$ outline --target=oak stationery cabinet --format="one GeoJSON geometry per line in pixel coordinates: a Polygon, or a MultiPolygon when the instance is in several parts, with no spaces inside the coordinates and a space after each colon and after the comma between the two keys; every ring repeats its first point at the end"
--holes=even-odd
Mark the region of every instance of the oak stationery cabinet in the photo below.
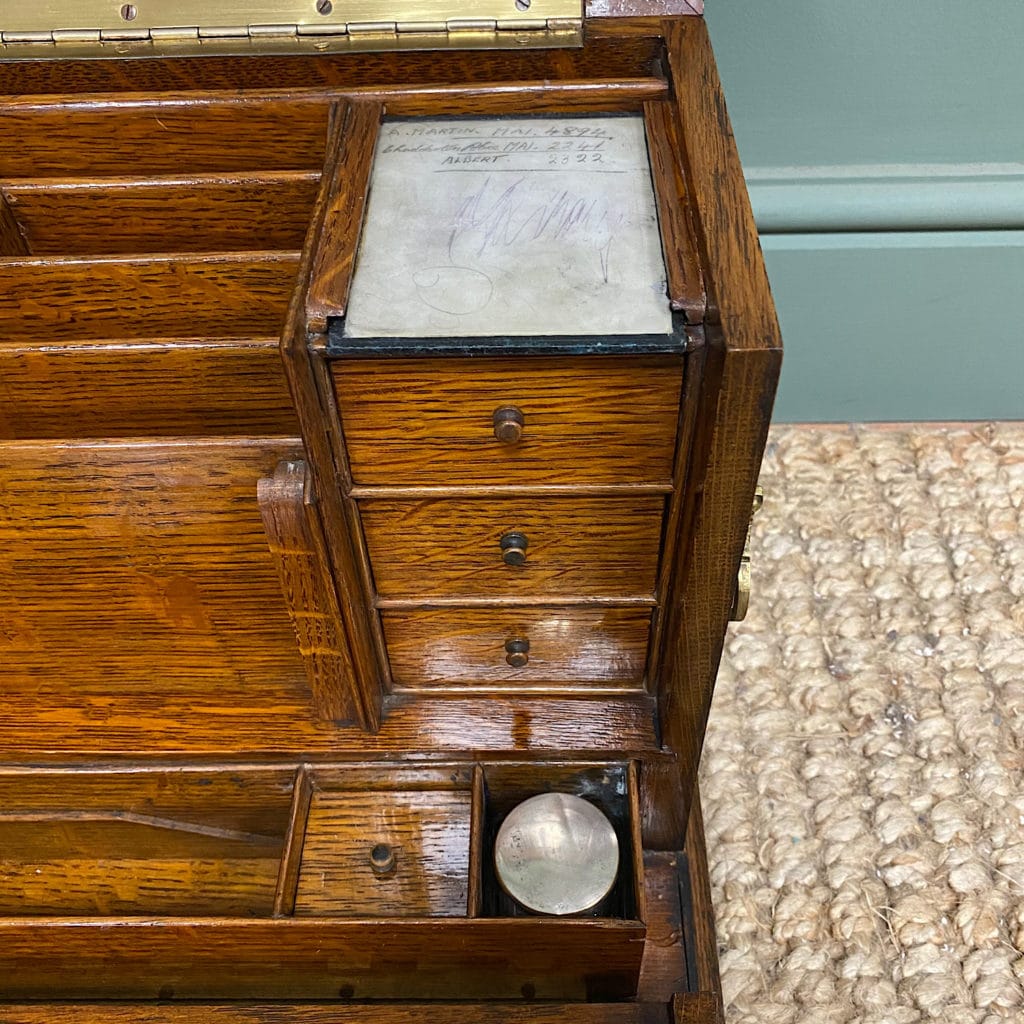
{"type": "Polygon", "coordinates": [[[773,307],[703,21],[685,6],[499,0],[463,10],[441,0],[395,11],[367,3],[95,3],[0,11],[0,993],[0,1017],[13,1022],[72,1021],[717,1021],[717,965],[695,773],[725,629],[747,600],[745,542],[781,353],[773,307]],[[610,821],[620,856],[612,890],[590,913],[531,915],[499,884],[492,847],[504,817],[524,799],[547,791],[582,796],[610,821]]]}

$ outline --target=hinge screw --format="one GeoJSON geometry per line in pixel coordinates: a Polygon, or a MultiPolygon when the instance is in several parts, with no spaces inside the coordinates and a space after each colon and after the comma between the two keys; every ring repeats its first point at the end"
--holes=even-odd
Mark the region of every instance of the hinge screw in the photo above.
{"type": "Polygon", "coordinates": [[[123,4],[120,9],[120,16],[125,21],[132,21],[137,17],[138,11],[137,6],[133,4],[123,4]]]}
{"type": "Polygon", "coordinates": [[[316,5],[316,9],[319,14],[326,16],[332,14],[333,6],[332,0],[317,0],[316,5]]]}

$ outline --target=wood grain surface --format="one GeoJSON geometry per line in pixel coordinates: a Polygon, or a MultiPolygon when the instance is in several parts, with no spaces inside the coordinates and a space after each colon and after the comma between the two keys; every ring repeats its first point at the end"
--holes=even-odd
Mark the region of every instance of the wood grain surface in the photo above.
{"type": "Polygon", "coordinates": [[[0,913],[10,916],[48,915],[209,914],[268,916],[271,908],[288,809],[291,772],[275,768],[226,771],[192,769],[99,771],[13,770],[0,771],[0,913]]]}
{"type": "Polygon", "coordinates": [[[646,135],[668,281],[668,293],[673,309],[685,311],[688,323],[703,322],[706,309],[706,295],[694,230],[684,171],[681,162],[681,149],[677,121],[671,101],[663,100],[646,104],[644,108],[646,135]]]}
{"type": "Polygon", "coordinates": [[[28,255],[30,251],[21,226],[13,212],[5,189],[0,188],[0,257],[28,255]]]}
{"type": "Polygon", "coordinates": [[[302,246],[319,181],[317,171],[253,172],[246,173],[168,176],[147,178],[129,177],[12,180],[2,188],[31,255],[258,250],[296,250],[302,246]]]}
{"type": "Polygon", "coordinates": [[[651,611],[641,608],[560,608],[504,607],[410,611],[384,611],[382,619],[395,687],[407,689],[484,686],[515,691],[537,689],[551,692],[592,688],[641,689],[642,685],[651,611]],[[505,641],[520,637],[530,640],[529,664],[515,669],[506,663],[505,641]]]}
{"type": "Polygon", "coordinates": [[[52,342],[88,339],[139,338],[196,336],[237,337],[276,335],[280,332],[298,266],[297,253],[254,252],[243,254],[186,254],[153,256],[60,257],[10,258],[0,260],[0,278],[5,283],[0,295],[0,345],[37,340],[52,342]]]}
{"type": "Polygon", "coordinates": [[[436,485],[562,483],[655,483],[671,481],[682,374],[682,361],[674,357],[598,357],[570,359],[560,358],[336,361],[332,367],[353,478],[357,484],[436,485]],[[526,419],[521,441],[512,445],[497,441],[493,429],[493,411],[509,404],[520,409],[526,419]]]}
{"type": "Polygon", "coordinates": [[[398,790],[319,792],[314,796],[307,826],[295,907],[295,916],[390,917],[465,917],[467,913],[471,811],[471,790],[398,790]],[[370,863],[370,850],[378,844],[387,844],[395,855],[395,871],[384,876],[375,875],[370,863]]]}
{"type": "MultiPolygon", "coordinates": [[[[5,698],[31,694],[38,718],[70,721],[74,704],[90,696],[109,721],[132,720],[139,697],[185,701],[215,694],[243,705],[250,698],[309,701],[309,691],[260,518],[255,486],[283,459],[297,455],[297,441],[287,439],[240,440],[50,443],[7,442],[0,450],[0,491],[4,496],[4,516],[0,523],[0,616],[5,698]]],[[[6,741],[18,740],[17,718],[7,716],[6,741]]]]}
{"type": "Polygon", "coordinates": [[[380,102],[364,101],[335,108],[335,117],[344,120],[340,129],[342,150],[326,198],[319,238],[306,295],[306,314],[310,328],[319,332],[326,331],[327,317],[344,315],[370,183],[370,174],[378,132],[384,108],[380,102]]]}
{"type": "Polygon", "coordinates": [[[735,591],[736,572],[744,544],[781,361],[781,341],[748,198],[704,24],[696,18],[666,23],[669,60],[678,104],[684,160],[696,215],[708,296],[707,350],[690,469],[679,529],[685,541],[678,546],[666,634],[677,639],[666,648],[661,674],[660,716],[663,740],[679,756],[677,773],[650,774],[645,800],[645,845],[666,849],[678,848],[684,836],[707,717],[735,591]]]}
{"type": "Polygon", "coordinates": [[[198,923],[190,919],[54,920],[31,923],[8,918],[0,920],[0,995],[8,999],[55,998],[274,998],[447,999],[523,998],[524,986],[537,999],[622,999],[635,994],[644,943],[642,924],[598,919],[409,919],[405,920],[291,919],[247,920],[215,918],[198,923]]]}
{"type": "MultiPolygon", "coordinates": [[[[122,176],[224,173],[267,170],[320,170],[326,141],[327,103],[321,98],[250,98],[236,92],[235,98],[208,98],[186,94],[98,103],[83,97],[64,97],[60,103],[5,102],[2,118],[4,136],[19,142],[0,149],[0,180],[12,178],[122,176]]],[[[50,63],[35,88],[31,68],[6,66],[0,75],[16,88],[0,88],[1,93],[52,93],[65,69],[50,63]]],[[[164,87],[177,90],[178,83],[164,87]]]]}
{"type": "Polygon", "coordinates": [[[200,338],[137,340],[117,342],[62,342],[56,330],[53,339],[16,344],[0,340],[0,439],[115,438],[137,436],[197,436],[236,435],[297,436],[300,431],[286,383],[275,338],[200,338]]]}
{"type": "Polygon", "coordinates": [[[292,622],[312,693],[314,707],[318,716],[329,721],[351,720],[364,727],[366,722],[354,681],[355,669],[328,564],[323,558],[324,542],[319,513],[310,487],[311,481],[304,462],[287,460],[279,463],[272,476],[259,479],[257,491],[262,519],[281,584],[282,596],[292,622]]]}
{"type": "Polygon", "coordinates": [[[377,592],[382,597],[423,603],[433,597],[458,598],[472,597],[513,599],[524,596],[555,595],[563,596],[654,597],[664,500],[657,497],[519,499],[507,496],[474,500],[366,501],[359,502],[361,523],[371,559],[377,592]],[[524,565],[505,565],[499,543],[503,535],[516,530],[529,538],[524,565]]]}
{"type": "MultiPolygon", "coordinates": [[[[69,105],[92,114],[87,139],[105,131],[105,103],[98,104],[95,97],[127,93],[166,92],[182,106],[205,104],[194,116],[202,119],[210,102],[220,104],[220,138],[231,137],[232,113],[220,92],[235,94],[244,89],[255,111],[248,115],[254,123],[265,117],[273,128],[265,132],[267,147],[254,127],[233,166],[206,169],[240,169],[238,163],[247,159],[252,167],[266,167],[264,153],[296,146],[296,159],[315,161],[319,110],[325,111],[328,92],[335,100],[351,94],[393,102],[406,98],[433,99],[430,113],[459,113],[459,93],[528,112],[559,102],[563,107],[610,102],[626,85],[634,105],[668,91],[658,65],[662,41],[647,31],[640,38],[594,39],[582,49],[488,50],[485,58],[473,51],[342,54],[310,57],[274,56],[106,60],[62,60],[58,62],[0,62],[0,94],[31,99],[14,101],[13,111],[44,112],[47,106],[69,105]],[[290,103],[280,96],[283,89],[296,95],[290,103]]],[[[38,118],[37,147],[43,149],[47,133],[62,135],[61,160],[72,162],[78,133],[65,127],[67,119],[55,113],[50,121],[38,118]]],[[[141,128],[125,136],[177,154],[186,141],[164,132],[140,111],[141,128]]],[[[113,163],[134,144],[108,139],[102,144],[113,151],[113,163]]],[[[214,150],[208,159],[222,163],[232,160],[232,154],[214,150]]],[[[36,152],[32,151],[15,166],[32,165],[36,152]]],[[[0,177],[12,173],[1,164],[0,177]]],[[[166,157],[153,157],[159,167],[166,157]]]]}

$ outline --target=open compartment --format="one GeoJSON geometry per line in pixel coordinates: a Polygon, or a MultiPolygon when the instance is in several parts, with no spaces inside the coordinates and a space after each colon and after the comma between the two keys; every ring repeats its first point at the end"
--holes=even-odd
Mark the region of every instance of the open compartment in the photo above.
{"type": "Polygon", "coordinates": [[[188,916],[270,917],[273,912],[295,773],[286,767],[224,771],[189,769],[109,771],[3,771],[0,776],[0,915],[5,917],[188,916]]]}
{"type": "Polygon", "coordinates": [[[580,797],[598,808],[612,824],[618,841],[619,857],[617,876],[609,895],[593,910],[577,916],[589,918],[641,922],[645,920],[644,886],[642,844],[639,831],[639,808],[635,765],[631,763],[596,764],[536,763],[486,765],[477,778],[479,814],[482,826],[479,844],[475,848],[477,859],[473,867],[479,881],[473,912],[480,917],[544,918],[523,908],[504,890],[497,876],[494,854],[495,841],[502,824],[511,811],[525,800],[544,793],[563,793],[580,797]]]}

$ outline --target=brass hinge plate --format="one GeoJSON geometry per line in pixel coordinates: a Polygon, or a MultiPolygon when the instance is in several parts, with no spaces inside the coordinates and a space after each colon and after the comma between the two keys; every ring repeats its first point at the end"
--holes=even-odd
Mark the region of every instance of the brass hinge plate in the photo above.
{"type": "Polygon", "coordinates": [[[395,0],[282,0],[278,3],[244,3],[239,0],[140,0],[132,5],[115,0],[46,0],[29,6],[22,0],[0,0],[0,59],[150,56],[250,53],[314,53],[394,49],[519,48],[581,45],[583,0],[475,0],[470,8],[451,0],[408,0],[396,7],[395,0]]]}

